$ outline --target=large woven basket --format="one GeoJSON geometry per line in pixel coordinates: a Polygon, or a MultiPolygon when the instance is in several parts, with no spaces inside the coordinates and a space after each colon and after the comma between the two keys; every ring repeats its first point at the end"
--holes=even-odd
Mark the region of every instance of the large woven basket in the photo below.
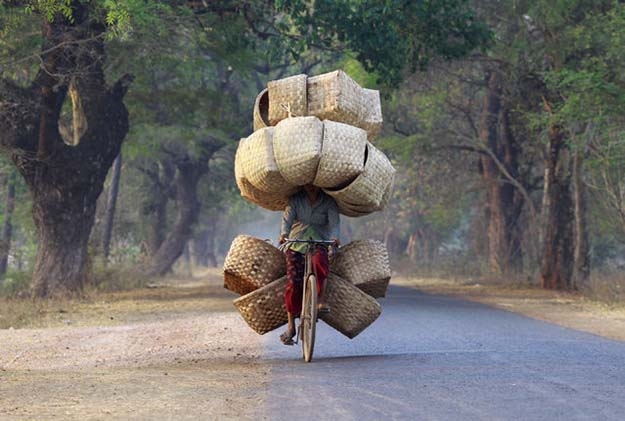
{"type": "Polygon", "coordinates": [[[322,147],[323,125],[317,117],[293,117],[280,121],[275,128],[273,144],[275,159],[280,172],[286,181],[294,185],[306,185],[314,181],[321,156],[322,147]]]}
{"type": "Polygon", "coordinates": [[[253,123],[254,131],[269,126],[269,114],[268,116],[269,100],[268,89],[266,88],[260,92],[256,98],[253,111],[253,123]]]}
{"type": "Polygon", "coordinates": [[[244,235],[239,235],[233,241],[224,262],[224,287],[242,295],[247,294],[286,274],[286,266],[284,254],[271,244],[255,237],[244,235]]]}
{"type": "Polygon", "coordinates": [[[385,297],[391,274],[388,253],[384,244],[378,241],[371,239],[365,240],[356,240],[339,249],[330,262],[330,270],[337,275],[353,284],[364,292],[375,298],[385,297]]]}
{"type": "Polygon", "coordinates": [[[287,182],[279,171],[274,155],[273,142],[274,127],[267,127],[255,131],[252,135],[247,138],[246,146],[243,150],[241,159],[243,167],[243,171],[247,180],[258,189],[273,195],[288,197],[296,191],[297,187],[287,182]]]}
{"type": "Polygon", "coordinates": [[[362,88],[344,72],[340,70],[339,70],[315,76],[309,77],[307,81],[308,103],[308,115],[313,115],[318,117],[323,120],[331,120],[341,122],[355,126],[360,127],[367,113],[366,107],[367,103],[363,94],[362,88]]]}
{"type": "Polygon", "coordinates": [[[235,180],[242,196],[250,202],[269,210],[276,211],[284,209],[288,202],[290,191],[268,193],[261,190],[254,186],[247,178],[245,172],[245,156],[249,156],[249,142],[247,138],[241,139],[235,155],[235,180]]]}
{"type": "Polygon", "coordinates": [[[352,283],[341,278],[337,275],[330,273],[325,283],[324,290],[325,301],[331,308],[330,313],[318,316],[329,325],[351,339],[355,337],[375,321],[381,313],[381,306],[376,300],[353,285],[352,283]]]}
{"type": "Polygon", "coordinates": [[[286,275],[254,291],[235,299],[233,303],[246,322],[253,330],[262,335],[275,329],[287,323],[288,320],[284,298],[284,294],[287,282],[286,275]]]}
{"type": "Polygon", "coordinates": [[[367,135],[365,131],[357,127],[325,119],[323,123],[323,137],[321,155],[313,184],[319,187],[334,188],[344,187],[350,183],[363,172],[365,161],[365,152],[367,144],[367,135]]]}
{"type": "Polygon", "coordinates": [[[289,117],[307,116],[307,75],[301,74],[281,79],[268,82],[268,99],[269,101],[268,114],[269,121],[271,125],[275,125],[282,120],[289,117]]]}
{"type": "Polygon", "coordinates": [[[395,170],[391,163],[383,152],[374,147],[370,142],[367,146],[367,155],[364,170],[354,181],[344,188],[338,189],[323,189],[326,193],[334,198],[338,205],[340,211],[344,212],[347,209],[352,210],[357,214],[371,212],[381,210],[390,195],[389,189],[392,187],[394,178],[395,170]]]}
{"type": "Polygon", "coordinates": [[[365,103],[365,111],[366,113],[361,126],[367,133],[369,141],[372,141],[378,134],[382,128],[383,120],[379,91],[370,89],[363,88],[362,90],[365,103]]]}

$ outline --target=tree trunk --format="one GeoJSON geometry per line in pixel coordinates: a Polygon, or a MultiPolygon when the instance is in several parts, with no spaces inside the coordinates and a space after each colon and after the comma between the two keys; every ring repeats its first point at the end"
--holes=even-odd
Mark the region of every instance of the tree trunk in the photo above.
{"type": "Polygon", "coordinates": [[[573,289],[572,275],[574,264],[574,218],[573,201],[571,193],[570,155],[562,129],[557,126],[551,126],[549,130],[549,148],[546,161],[543,200],[543,248],[541,262],[541,272],[540,283],[543,288],[552,289],[573,289]]]}
{"type": "Polygon", "coordinates": [[[0,286],[6,274],[8,266],[8,258],[11,246],[12,234],[13,227],[12,222],[12,218],[15,205],[15,194],[16,172],[12,170],[10,174],[7,178],[7,192],[5,205],[4,220],[2,230],[0,257],[0,286]]]}
{"type": "Polygon", "coordinates": [[[590,275],[590,262],[588,232],[586,213],[586,185],[583,179],[584,170],[583,163],[583,152],[577,149],[573,153],[572,177],[573,181],[573,195],[575,222],[574,223],[575,242],[574,251],[574,264],[572,280],[572,288],[577,290],[584,287],[588,280],[590,275]]]}
{"type": "Polygon", "coordinates": [[[0,142],[4,148],[13,151],[12,158],[31,191],[33,202],[33,213],[39,241],[32,283],[34,296],[41,297],[79,293],[82,288],[85,275],[88,239],[93,224],[96,201],[102,190],[105,177],[119,151],[128,129],[128,113],[122,101],[132,78],[125,76],[111,87],[107,86],[102,68],[105,56],[102,35],[104,27],[89,17],[89,5],[73,1],[73,19],[56,16],[53,22],[44,24],[42,52],[42,67],[30,88],[23,88],[4,80],[0,89],[0,100],[10,99],[12,107],[0,108],[0,142]],[[70,79],[73,85],[73,99],[81,103],[73,109],[85,114],[74,120],[82,122],[81,129],[82,136],[69,145],[64,142],[59,130],[59,121],[62,107],[67,95],[70,79]]]}
{"type": "Polygon", "coordinates": [[[112,235],[114,218],[116,207],[117,198],[119,190],[119,183],[121,172],[122,154],[121,151],[114,161],[112,171],[111,184],[107,200],[103,231],[102,248],[105,266],[108,262],[110,251],[110,246],[112,235]]]}

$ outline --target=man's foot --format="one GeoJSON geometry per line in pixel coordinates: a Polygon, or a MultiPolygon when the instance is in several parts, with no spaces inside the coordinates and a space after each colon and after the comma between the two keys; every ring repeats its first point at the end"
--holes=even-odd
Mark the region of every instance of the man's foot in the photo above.
{"type": "Polygon", "coordinates": [[[294,345],[294,343],[293,339],[295,336],[295,329],[293,328],[294,329],[287,328],[287,330],[280,335],[280,339],[283,344],[286,345],[294,345]]]}
{"type": "Polygon", "coordinates": [[[324,303],[320,303],[319,302],[317,312],[318,310],[318,314],[326,314],[330,313],[330,306],[324,303]]]}

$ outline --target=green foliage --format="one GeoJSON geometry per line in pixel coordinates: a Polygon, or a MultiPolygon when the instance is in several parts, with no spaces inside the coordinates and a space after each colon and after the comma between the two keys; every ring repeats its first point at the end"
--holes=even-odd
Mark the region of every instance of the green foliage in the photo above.
{"type": "Polygon", "coordinates": [[[30,287],[31,273],[27,272],[10,270],[7,273],[4,280],[0,281],[0,297],[6,297],[10,298],[21,297],[25,297],[30,295],[30,287]]]}

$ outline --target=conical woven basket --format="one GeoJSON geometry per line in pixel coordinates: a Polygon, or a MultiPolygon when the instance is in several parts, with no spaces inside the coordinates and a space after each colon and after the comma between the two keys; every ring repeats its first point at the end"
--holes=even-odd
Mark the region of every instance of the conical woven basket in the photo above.
{"type": "Polygon", "coordinates": [[[346,209],[359,213],[371,212],[381,210],[385,203],[385,194],[387,199],[390,194],[389,189],[393,184],[395,169],[385,155],[370,143],[367,144],[367,157],[364,170],[355,180],[346,187],[339,189],[323,189],[326,193],[334,198],[340,210],[344,211],[346,209]]]}
{"type": "Polygon", "coordinates": [[[239,235],[233,241],[224,262],[224,287],[230,290],[243,295],[255,290],[286,274],[286,266],[284,254],[271,244],[255,237],[244,235],[239,235]]]}
{"type": "Polygon", "coordinates": [[[252,135],[247,138],[246,146],[242,152],[241,160],[245,177],[254,187],[264,192],[282,197],[289,197],[299,188],[287,182],[279,171],[274,155],[273,144],[274,127],[267,127],[255,131],[252,135]]]}
{"type": "Polygon", "coordinates": [[[269,121],[271,125],[276,125],[285,118],[292,117],[307,116],[307,75],[301,74],[281,79],[268,82],[268,98],[269,102],[268,115],[269,121]]]}
{"type": "Polygon", "coordinates": [[[347,185],[363,172],[365,161],[365,152],[367,144],[367,135],[364,130],[350,125],[329,120],[323,120],[323,137],[321,155],[313,184],[319,187],[334,188],[347,185]]]}
{"type": "Polygon", "coordinates": [[[383,124],[382,112],[379,91],[370,89],[363,88],[363,97],[365,104],[365,109],[366,113],[361,126],[367,132],[368,140],[371,141],[379,134],[383,124]]]}
{"type": "Polygon", "coordinates": [[[344,280],[331,272],[325,282],[324,291],[325,302],[330,306],[331,310],[329,314],[321,314],[319,317],[329,325],[351,339],[355,337],[375,321],[381,313],[381,306],[376,300],[356,287],[351,282],[344,280]]]}
{"type": "Polygon", "coordinates": [[[268,116],[269,100],[268,89],[265,89],[260,92],[256,98],[253,111],[253,123],[254,131],[269,126],[269,114],[268,116]]]}
{"type": "Polygon", "coordinates": [[[286,275],[254,291],[235,299],[233,303],[246,322],[253,330],[262,335],[275,329],[287,323],[287,314],[284,299],[284,294],[287,282],[286,275]]]}
{"type": "Polygon", "coordinates": [[[337,275],[353,284],[364,292],[375,298],[385,297],[391,274],[388,253],[384,244],[376,240],[369,239],[365,240],[356,240],[339,249],[330,262],[330,270],[337,275]]]}
{"type": "Polygon", "coordinates": [[[263,191],[254,186],[246,177],[244,165],[245,157],[249,155],[249,142],[247,138],[241,139],[235,155],[235,180],[242,196],[250,202],[269,210],[276,211],[282,210],[286,207],[290,195],[288,191],[269,193],[263,191]]]}
{"type": "Polygon", "coordinates": [[[359,127],[361,126],[367,113],[366,108],[366,101],[363,95],[362,88],[344,72],[340,70],[339,70],[315,76],[309,77],[307,81],[308,101],[308,115],[313,115],[318,117],[323,120],[330,120],[344,123],[359,127]]]}
{"type": "Polygon", "coordinates": [[[306,185],[314,181],[321,156],[323,129],[323,123],[316,117],[293,117],[280,121],[275,128],[273,144],[275,159],[280,172],[286,181],[294,185],[306,185]]]}

